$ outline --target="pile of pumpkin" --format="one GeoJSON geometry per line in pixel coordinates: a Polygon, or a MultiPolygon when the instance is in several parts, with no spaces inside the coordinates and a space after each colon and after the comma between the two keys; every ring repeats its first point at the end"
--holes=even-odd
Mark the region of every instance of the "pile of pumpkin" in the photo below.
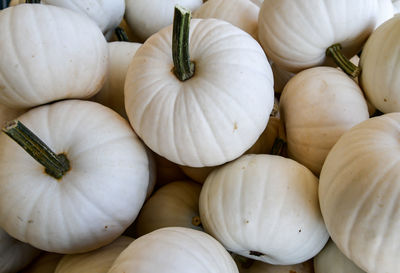
{"type": "Polygon", "coordinates": [[[3,1],[0,14],[0,123],[5,124],[0,139],[0,272],[69,272],[131,272],[296,273],[391,273],[400,272],[400,148],[400,15],[400,1],[380,0],[207,0],[166,1],[162,0],[116,0],[100,1],[76,0],[16,1],[3,1]]]}

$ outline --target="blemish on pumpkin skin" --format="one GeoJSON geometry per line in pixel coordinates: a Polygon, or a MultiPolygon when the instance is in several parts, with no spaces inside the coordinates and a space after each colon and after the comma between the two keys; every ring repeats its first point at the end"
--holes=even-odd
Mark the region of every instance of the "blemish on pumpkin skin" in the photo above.
{"type": "Polygon", "coordinates": [[[28,223],[33,223],[35,221],[31,220],[28,220],[28,223]]]}
{"type": "Polygon", "coordinates": [[[234,130],[235,132],[238,128],[237,122],[234,122],[233,132],[234,130]]]}

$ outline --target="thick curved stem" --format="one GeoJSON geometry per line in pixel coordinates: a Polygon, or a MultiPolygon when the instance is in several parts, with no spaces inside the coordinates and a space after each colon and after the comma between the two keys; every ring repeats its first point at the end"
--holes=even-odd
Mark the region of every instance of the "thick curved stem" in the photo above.
{"type": "Polygon", "coordinates": [[[2,130],[15,141],[37,161],[45,167],[46,173],[59,180],[70,168],[69,162],[67,158],[64,154],[56,154],[42,141],[31,131],[19,121],[12,121],[6,125],[2,130]]]}
{"type": "Polygon", "coordinates": [[[360,68],[352,63],[345,57],[341,51],[341,47],[342,48],[340,44],[335,44],[331,46],[326,50],[326,55],[332,57],[335,62],[345,73],[354,78],[358,77],[358,76],[360,72],[360,68]]]}
{"type": "Polygon", "coordinates": [[[191,78],[194,74],[195,67],[194,63],[190,61],[189,50],[189,30],[190,24],[191,14],[190,10],[185,9],[179,6],[175,6],[174,19],[173,23],[172,46],[172,55],[174,64],[174,68],[173,70],[176,76],[179,80],[184,81],[191,78]]]}
{"type": "Polygon", "coordinates": [[[115,33],[119,41],[129,42],[129,39],[124,29],[120,27],[116,27],[115,29],[115,33]]]}
{"type": "Polygon", "coordinates": [[[269,154],[276,155],[283,155],[283,152],[285,148],[286,142],[282,139],[278,137],[275,140],[271,149],[271,153],[269,154]]]}

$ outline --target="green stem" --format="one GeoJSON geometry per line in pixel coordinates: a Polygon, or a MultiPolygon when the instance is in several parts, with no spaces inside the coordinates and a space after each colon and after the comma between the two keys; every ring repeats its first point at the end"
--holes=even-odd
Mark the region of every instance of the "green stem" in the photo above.
{"type": "Polygon", "coordinates": [[[274,155],[282,155],[286,144],[286,142],[282,139],[278,137],[275,140],[271,149],[271,154],[274,155]]]}
{"type": "Polygon", "coordinates": [[[185,9],[177,5],[175,8],[173,24],[172,45],[172,54],[174,65],[173,71],[179,80],[184,81],[191,78],[194,74],[195,67],[194,63],[190,61],[189,50],[189,30],[190,24],[191,14],[190,10],[185,9]]]}
{"type": "Polygon", "coordinates": [[[56,154],[42,141],[31,131],[19,121],[15,120],[7,124],[2,130],[15,141],[36,160],[45,167],[46,173],[59,180],[70,168],[69,162],[67,158],[64,154],[56,154]]]}
{"type": "Polygon", "coordinates": [[[360,68],[352,63],[345,57],[341,51],[342,48],[340,44],[335,44],[331,46],[326,50],[326,55],[332,57],[335,62],[345,73],[354,78],[358,77],[358,76],[360,72],[360,68]]]}
{"type": "Polygon", "coordinates": [[[124,29],[120,27],[116,27],[115,29],[115,33],[119,41],[129,42],[129,39],[124,29]]]}

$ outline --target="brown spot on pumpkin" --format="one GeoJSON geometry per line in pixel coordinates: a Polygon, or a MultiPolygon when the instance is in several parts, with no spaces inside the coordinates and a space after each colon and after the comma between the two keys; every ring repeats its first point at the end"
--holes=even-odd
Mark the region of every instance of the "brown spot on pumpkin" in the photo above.
{"type": "Polygon", "coordinates": [[[104,226],[105,229],[109,228],[107,227],[109,226],[104,226]]]}
{"type": "Polygon", "coordinates": [[[235,132],[238,128],[237,122],[234,122],[233,132],[234,130],[235,132]]]}
{"type": "Polygon", "coordinates": [[[300,229],[298,231],[300,234],[302,230],[300,229]]]}
{"type": "Polygon", "coordinates": [[[249,220],[245,220],[245,223],[248,224],[249,222],[249,220]]]}
{"type": "Polygon", "coordinates": [[[387,99],[386,98],[382,99],[385,101],[383,102],[387,102],[387,99]]]}
{"type": "Polygon", "coordinates": [[[28,220],[28,223],[33,223],[35,221],[31,220],[28,220]]]}

